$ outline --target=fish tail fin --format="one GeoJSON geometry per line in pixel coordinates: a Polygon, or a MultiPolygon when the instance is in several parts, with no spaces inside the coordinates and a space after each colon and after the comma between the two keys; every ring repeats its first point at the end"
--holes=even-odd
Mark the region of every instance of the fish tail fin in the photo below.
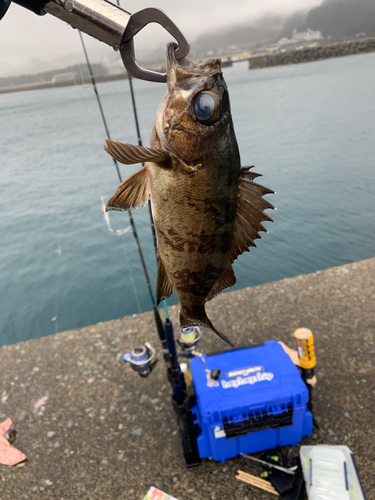
{"type": "Polygon", "coordinates": [[[204,307],[198,312],[200,313],[195,313],[194,316],[200,319],[195,319],[192,314],[188,314],[181,306],[180,315],[180,324],[181,328],[184,328],[192,326],[204,326],[211,330],[215,333],[223,340],[232,347],[234,347],[233,343],[222,333],[215,329],[211,322],[207,316],[204,307]]]}

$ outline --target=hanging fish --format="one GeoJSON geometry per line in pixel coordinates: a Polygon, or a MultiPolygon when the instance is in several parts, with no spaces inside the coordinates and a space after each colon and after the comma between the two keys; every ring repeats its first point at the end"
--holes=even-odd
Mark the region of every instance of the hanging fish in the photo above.
{"type": "Polygon", "coordinates": [[[235,284],[236,280],[232,266],[233,261],[251,246],[255,246],[254,239],[260,238],[259,231],[265,231],[262,221],[273,221],[263,210],[274,207],[261,196],[274,192],[252,181],[259,175],[251,171],[251,167],[241,167],[239,152],[231,116],[228,92],[221,70],[220,60],[212,59],[196,65],[186,59],[175,60],[175,45],[169,44],[167,50],[167,77],[168,91],[158,108],[149,148],[107,140],[104,149],[114,158],[124,164],[147,162],[145,166],[126,179],[107,203],[106,210],[132,210],[147,204],[150,196],[158,247],[157,302],[169,297],[175,287],[180,304],[180,327],[202,325],[212,330],[232,346],[230,341],[221,333],[215,329],[205,312],[205,304],[221,292],[235,284]]]}

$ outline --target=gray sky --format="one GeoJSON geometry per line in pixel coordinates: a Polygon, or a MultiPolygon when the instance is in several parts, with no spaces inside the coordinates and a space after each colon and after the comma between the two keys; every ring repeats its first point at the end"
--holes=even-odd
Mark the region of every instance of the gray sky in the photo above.
{"type": "MultiPolygon", "coordinates": [[[[68,25],[48,14],[40,17],[22,8],[15,4],[11,4],[10,8],[0,23],[0,77],[25,73],[38,66],[43,67],[39,62],[48,62],[56,58],[60,58],[62,66],[74,53],[82,55],[82,50],[77,32],[68,25]]],[[[209,0],[190,0],[186,2],[180,2],[168,0],[156,0],[152,2],[144,0],[121,0],[121,6],[132,13],[151,6],[162,9],[175,23],[190,42],[206,31],[211,31],[218,27],[241,23],[248,19],[255,19],[267,13],[290,13],[297,10],[310,8],[321,3],[321,0],[231,0],[226,2],[209,0]]],[[[155,47],[170,40],[170,35],[164,35],[162,28],[149,26],[136,37],[136,47],[152,52],[155,47]]],[[[90,57],[95,61],[109,53],[113,49],[86,36],[86,42],[90,57]]],[[[71,59],[71,63],[77,62],[71,59]]]]}

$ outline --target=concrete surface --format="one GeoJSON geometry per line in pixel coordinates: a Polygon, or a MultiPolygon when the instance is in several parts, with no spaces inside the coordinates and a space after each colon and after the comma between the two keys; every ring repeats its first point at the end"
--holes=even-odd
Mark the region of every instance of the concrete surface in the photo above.
{"type": "MultiPolygon", "coordinates": [[[[237,468],[256,475],[259,467],[240,457],[223,464],[206,459],[198,469],[185,469],[163,361],[159,363],[148,379],[142,379],[122,362],[122,354],[147,340],[161,351],[153,323],[153,316],[150,312],[0,348],[0,418],[12,417],[18,434],[15,445],[29,457],[23,467],[0,466],[0,498],[4,500],[33,499],[141,500],[152,484],[181,500],[256,500],[277,498],[235,480],[237,468]]],[[[208,305],[209,315],[214,324],[237,344],[255,344],[268,339],[281,340],[293,347],[292,333],[297,327],[306,326],[314,331],[317,357],[317,383],[314,401],[314,414],[322,429],[304,440],[302,444],[347,444],[354,453],[368,500],[375,500],[375,436],[374,413],[375,389],[374,301],[375,293],[375,258],[328,270],[221,295],[208,305]]],[[[225,348],[224,342],[206,330],[200,348],[207,353],[225,348]]],[[[177,306],[170,311],[177,330],[177,306]]],[[[293,456],[298,453],[298,448],[283,450],[293,456]]]]}

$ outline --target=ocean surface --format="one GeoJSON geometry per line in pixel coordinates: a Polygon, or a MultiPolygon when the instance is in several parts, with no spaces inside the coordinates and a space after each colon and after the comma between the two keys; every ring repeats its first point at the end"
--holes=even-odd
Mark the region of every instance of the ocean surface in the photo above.
{"type": "MultiPolygon", "coordinates": [[[[0,95],[0,278],[0,346],[149,310],[152,305],[134,238],[131,232],[118,236],[108,231],[101,209],[101,196],[106,200],[116,191],[118,180],[112,159],[103,152],[105,132],[93,90],[89,84],[69,87],[0,95]]],[[[270,214],[275,222],[265,224],[270,232],[255,242],[258,246],[235,261],[236,289],[257,285],[375,256],[375,53],[302,64],[249,71],[245,62],[223,69],[231,97],[232,113],[243,165],[254,165],[263,176],[260,182],[278,193],[267,197],[279,210],[270,214]]],[[[128,81],[100,83],[98,87],[112,139],[137,144],[128,81]]],[[[157,106],[166,91],[165,85],[134,81],[143,144],[148,144],[157,106]]],[[[156,279],[156,260],[150,228],[148,207],[132,212],[153,286],[156,279]]],[[[129,226],[128,213],[109,213],[112,228],[123,229],[129,226]]],[[[123,179],[140,166],[120,166],[123,179]]],[[[174,294],[168,304],[177,303],[174,294]]]]}

